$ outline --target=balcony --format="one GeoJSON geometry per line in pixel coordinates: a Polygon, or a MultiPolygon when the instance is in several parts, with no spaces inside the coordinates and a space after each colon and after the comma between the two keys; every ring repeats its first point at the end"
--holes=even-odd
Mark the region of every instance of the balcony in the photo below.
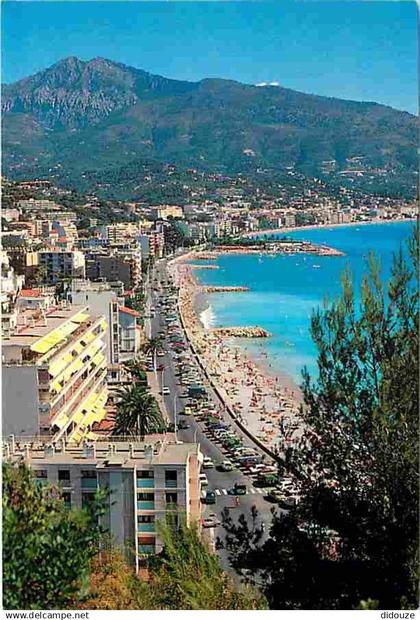
{"type": "Polygon", "coordinates": [[[154,479],[147,479],[137,478],[137,488],[154,488],[154,479]]]}
{"type": "Polygon", "coordinates": [[[154,554],[155,552],[155,545],[139,545],[138,549],[138,553],[141,554],[154,554]]]}
{"type": "Polygon", "coordinates": [[[142,500],[137,502],[137,509],[138,511],[145,510],[154,510],[155,508],[155,502],[153,501],[146,501],[142,500]]]}
{"type": "Polygon", "coordinates": [[[138,523],[137,530],[139,534],[148,533],[155,533],[155,524],[153,523],[138,523]]]}
{"type": "Polygon", "coordinates": [[[165,483],[165,488],[177,488],[177,480],[166,480],[165,483]]]}

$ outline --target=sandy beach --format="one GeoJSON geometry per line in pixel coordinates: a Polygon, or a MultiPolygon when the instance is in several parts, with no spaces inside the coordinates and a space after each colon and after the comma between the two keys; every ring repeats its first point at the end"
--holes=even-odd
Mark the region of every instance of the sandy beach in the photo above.
{"type": "Polygon", "coordinates": [[[185,255],[171,262],[168,266],[175,283],[179,288],[179,307],[188,336],[202,360],[212,381],[217,384],[225,401],[233,410],[240,421],[247,427],[249,431],[271,449],[278,447],[280,436],[280,421],[292,431],[298,420],[296,416],[303,398],[299,389],[290,377],[275,374],[269,367],[269,362],[262,353],[257,361],[248,355],[235,339],[223,337],[211,330],[211,311],[203,310],[203,302],[202,293],[190,266],[185,261],[190,259],[191,255],[185,255]],[[204,326],[200,319],[200,314],[204,320],[204,326]]]}

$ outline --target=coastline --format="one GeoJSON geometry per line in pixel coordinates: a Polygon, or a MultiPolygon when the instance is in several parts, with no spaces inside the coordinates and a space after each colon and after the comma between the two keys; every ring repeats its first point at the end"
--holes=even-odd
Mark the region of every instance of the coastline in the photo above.
{"type": "Polygon", "coordinates": [[[297,232],[308,230],[327,229],[331,229],[349,227],[354,227],[370,225],[385,224],[391,224],[407,222],[415,222],[417,218],[401,218],[390,220],[378,219],[366,221],[330,224],[317,224],[306,226],[302,226],[278,228],[255,231],[245,233],[240,237],[249,238],[262,235],[271,235],[284,233],[297,232]]]}
{"type": "Polygon", "coordinates": [[[208,374],[217,387],[225,403],[234,412],[235,416],[248,431],[269,449],[275,450],[280,442],[280,420],[287,426],[294,427],[302,400],[301,391],[290,376],[278,373],[263,360],[243,349],[241,339],[222,336],[206,328],[200,319],[203,312],[203,301],[207,306],[206,310],[211,308],[209,301],[201,292],[201,288],[191,268],[186,262],[191,259],[191,253],[170,261],[168,266],[175,283],[179,288],[179,310],[188,338],[197,352],[208,374]]]}

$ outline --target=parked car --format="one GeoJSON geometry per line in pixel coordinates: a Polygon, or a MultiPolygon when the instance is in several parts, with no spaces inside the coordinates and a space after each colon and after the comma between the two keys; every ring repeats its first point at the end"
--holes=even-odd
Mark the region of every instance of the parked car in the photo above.
{"type": "Polygon", "coordinates": [[[214,464],[211,458],[209,457],[204,457],[203,464],[203,469],[210,469],[214,468],[214,464]]]}
{"type": "Polygon", "coordinates": [[[279,503],[283,498],[283,494],[277,489],[273,489],[264,497],[269,501],[275,503],[279,503]]]}
{"type": "Polygon", "coordinates": [[[229,460],[224,460],[219,464],[218,469],[223,472],[230,472],[234,470],[234,466],[232,462],[229,460]]]}
{"type": "Polygon", "coordinates": [[[163,387],[162,388],[162,394],[164,395],[168,395],[170,394],[170,390],[169,387],[165,386],[163,387]]]}
{"type": "Polygon", "coordinates": [[[214,504],[216,504],[216,495],[214,491],[207,490],[205,497],[202,500],[203,503],[211,505],[214,504]]]}
{"type": "Polygon", "coordinates": [[[190,428],[190,424],[188,424],[185,420],[181,420],[178,425],[178,429],[181,430],[186,430],[190,428]]]}
{"type": "Polygon", "coordinates": [[[254,486],[261,487],[267,487],[274,486],[277,484],[278,480],[277,476],[274,474],[267,474],[261,473],[259,474],[258,474],[257,478],[254,483],[254,486]]]}
{"type": "Polygon", "coordinates": [[[202,519],[202,527],[207,528],[213,528],[217,527],[221,525],[221,521],[218,519],[216,514],[212,512],[209,516],[202,519]]]}
{"type": "Polygon", "coordinates": [[[202,472],[199,476],[199,480],[202,487],[204,486],[208,486],[209,483],[208,482],[207,476],[203,473],[202,472]]]}

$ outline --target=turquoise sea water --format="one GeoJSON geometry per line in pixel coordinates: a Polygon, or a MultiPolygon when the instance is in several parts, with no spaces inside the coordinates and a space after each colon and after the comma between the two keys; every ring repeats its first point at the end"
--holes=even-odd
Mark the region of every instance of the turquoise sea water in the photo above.
{"type": "Polygon", "coordinates": [[[382,278],[385,283],[389,277],[393,253],[410,234],[414,222],[393,223],[342,227],[338,228],[305,230],[289,234],[294,238],[327,244],[344,252],[345,257],[325,257],[300,255],[275,257],[251,255],[235,256],[220,256],[217,261],[219,270],[199,270],[195,272],[201,282],[210,285],[248,286],[251,291],[244,293],[217,293],[208,296],[213,326],[244,325],[259,325],[271,332],[272,338],[265,340],[243,342],[249,353],[256,355],[262,351],[267,352],[269,362],[275,370],[289,374],[300,384],[302,367],[306,365],[313,374],[316,369],[316,353],[309,332],[312,309],[322,304],[323,298],[336,296],[340,290],[340,276],[347,263],[354,275],[357,294],[362,274],[366,269],[368,252],[372,249],[379,257],[382,268],[382,278]]]}

